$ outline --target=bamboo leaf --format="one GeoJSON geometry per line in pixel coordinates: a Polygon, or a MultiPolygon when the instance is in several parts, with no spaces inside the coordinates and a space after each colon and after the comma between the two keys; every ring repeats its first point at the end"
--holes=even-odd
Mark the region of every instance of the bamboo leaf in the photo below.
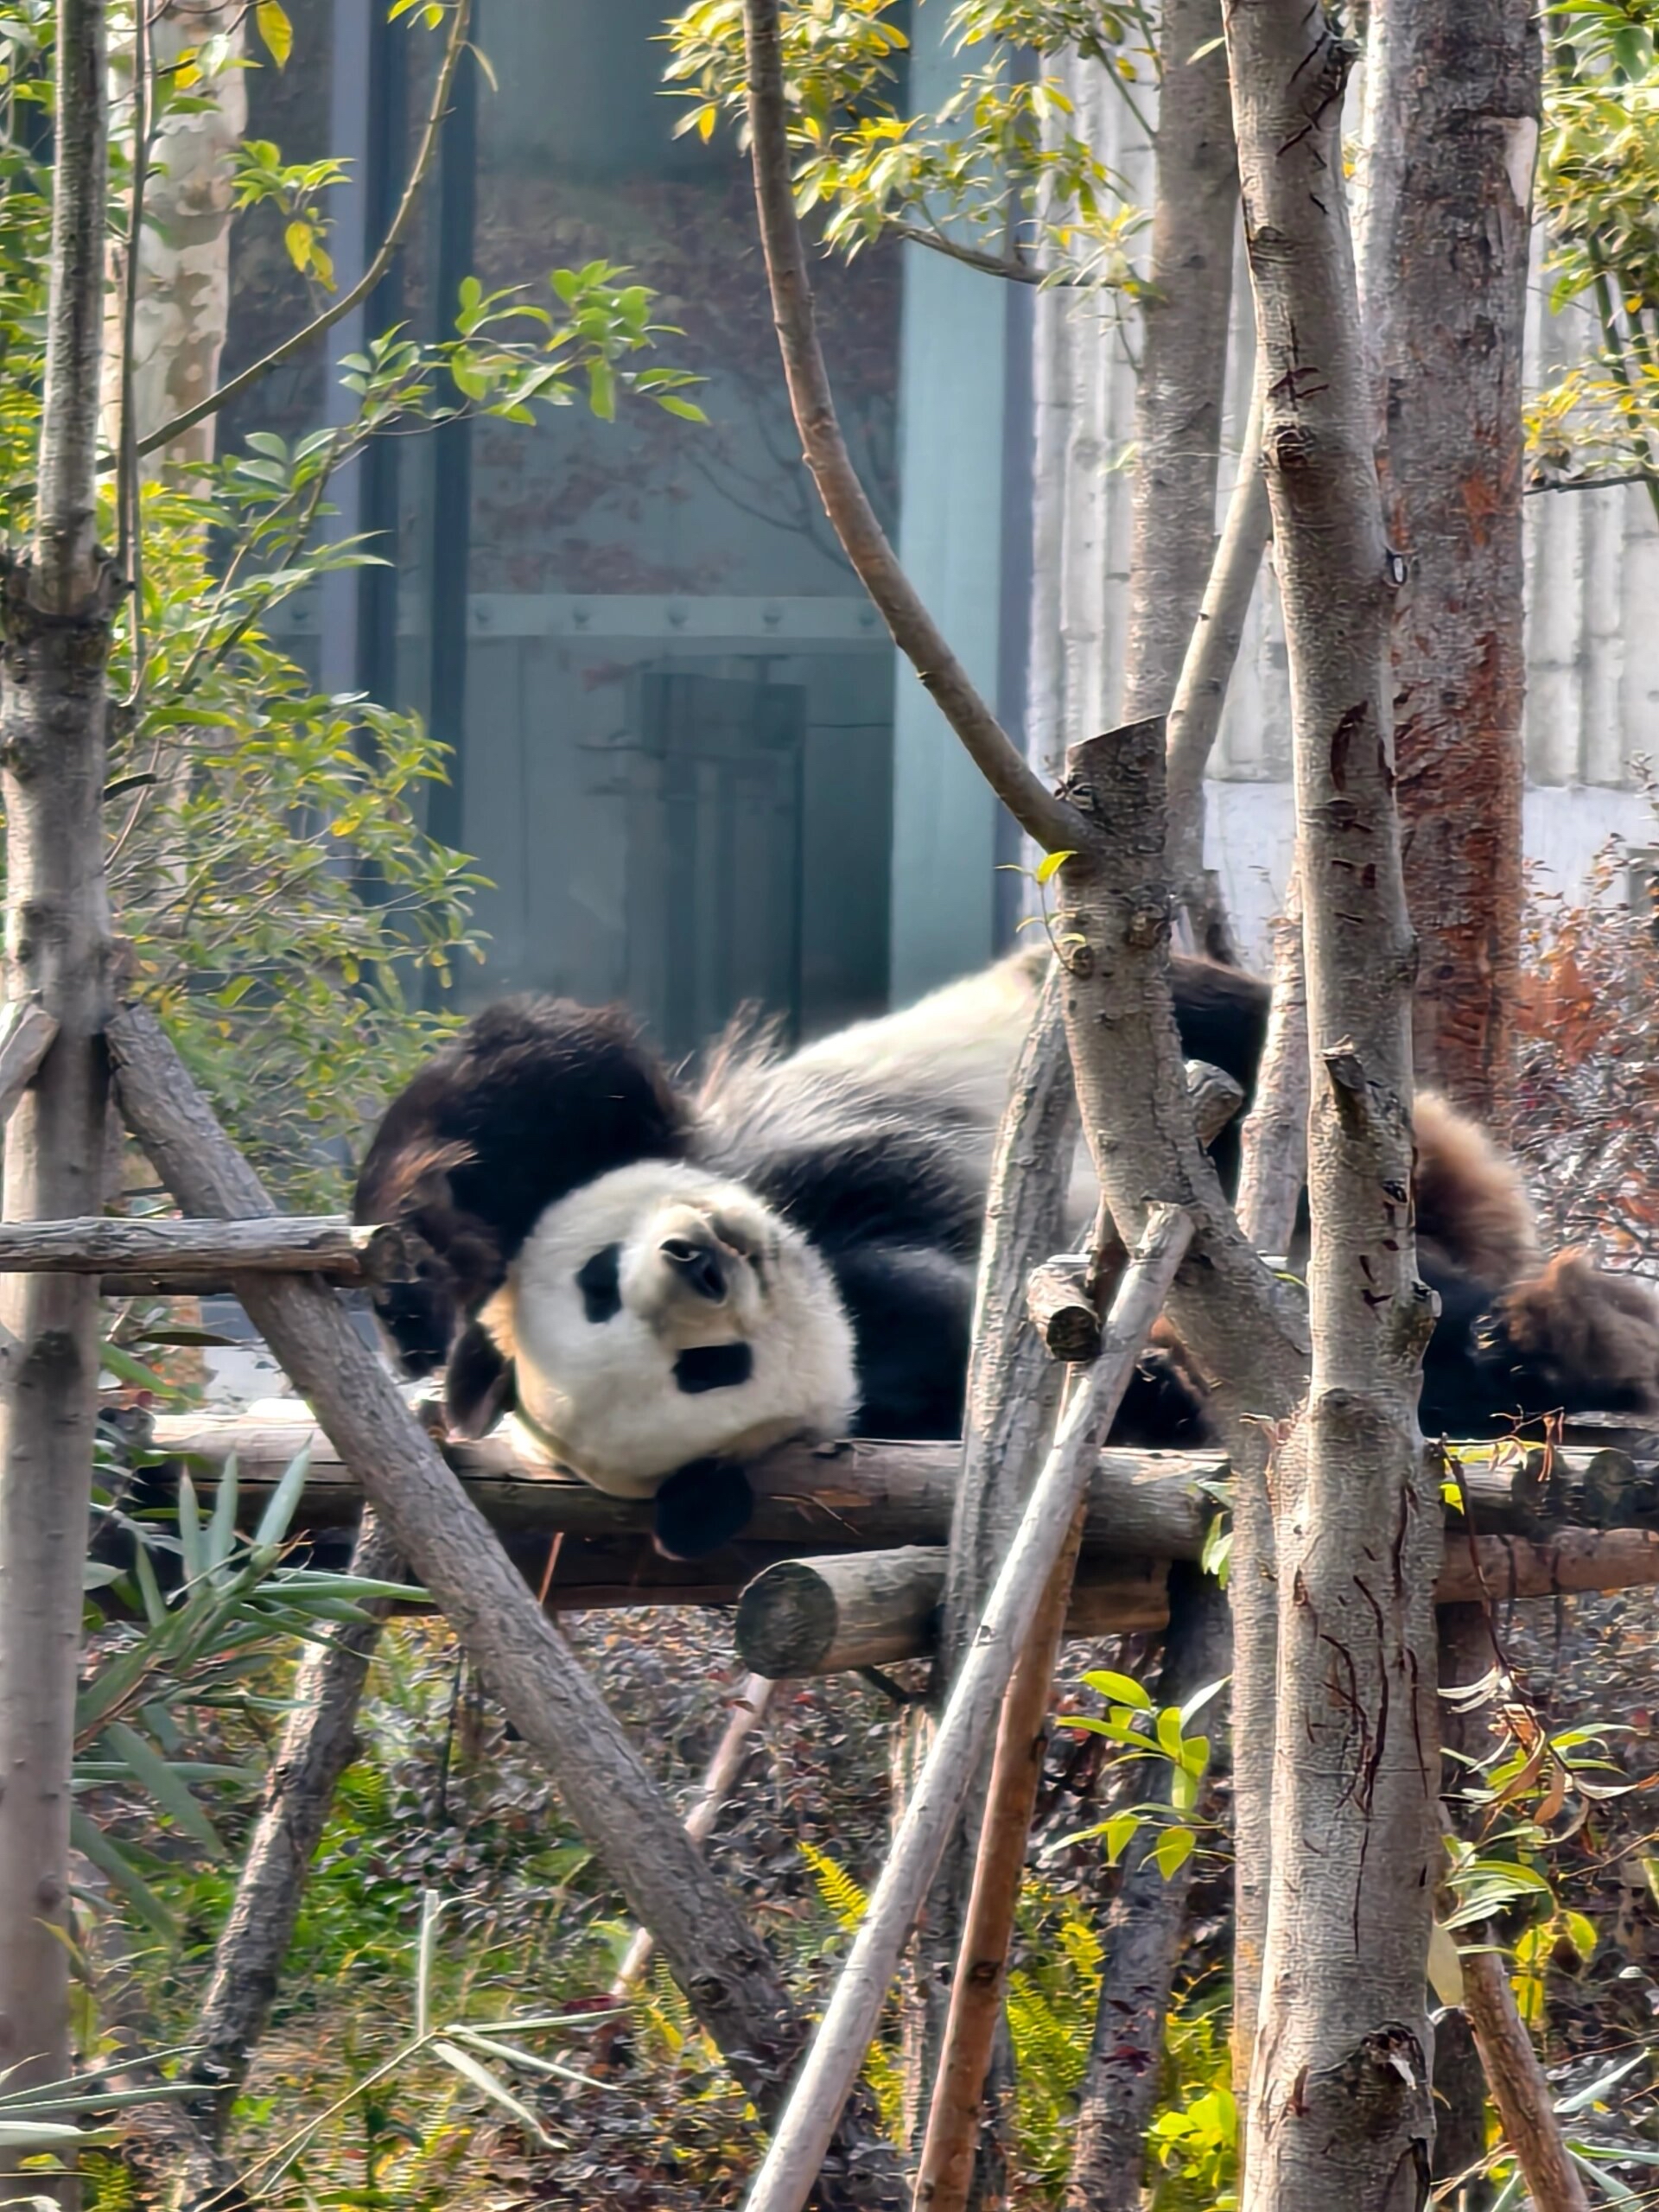
{"type": "Polygon", "coordinates": [[[218,1860],[226,1855],[214,1828],[183,1779],[148,1740],[128,1724],[115,1721],[106,1732],[106,1740],[140,1784],[185,1833],[188,1834],[218,1860]]]}

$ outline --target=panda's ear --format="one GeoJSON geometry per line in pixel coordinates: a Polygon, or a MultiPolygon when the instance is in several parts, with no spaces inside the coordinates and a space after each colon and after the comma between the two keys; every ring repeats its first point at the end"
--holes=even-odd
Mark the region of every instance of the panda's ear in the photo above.
{"type": "Polygon", "coordinates": [[[669,1477],[656,1493],[653,1540],[657,1550],[668,1559],[694,1560],[716,1551],[737,1536],[751,1520],[755,1499],[745,1471],[730,1462],[705,1459],[689,1464],[669,1477]]]}
{"type": "Polygon", "coordinates": [[[445,1373],[444,1412],[449,1435],[470,1442],[484,1437],[514,1402],[514,1371],[480,1323],[473,1321],[460,1333],[450,1352],[445,1373]]]}
{"type": "Polygon", "coordinates": [[[416,1235],[431,1257],[433,1274],[410,1313],[382,1312],[411,1372],[433,1357],[429,1339],[447,1299],[452,1329],[501,1286],[512,1259],[545,1208],[598,1177],[644,1158],[683,1159],[691,1147],[691,1112],[624,1013],[548,999],[519,999],[489,1007],[427,1064],[389,1108],[364,1160],[353,1205],[358,1222],[399,1224],[416,1235]]]}

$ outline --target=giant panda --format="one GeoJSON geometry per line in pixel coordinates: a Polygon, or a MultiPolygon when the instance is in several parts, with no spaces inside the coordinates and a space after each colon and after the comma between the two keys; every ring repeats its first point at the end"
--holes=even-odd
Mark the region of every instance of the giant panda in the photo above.
{"type": "MultiPolygon", "coordinates": [[[[396,1357],[410,1379],[442,1370],[450,1433],[476,1437],[509,1411],[553,1457],[608,1493],[655,1500],[656,1541],[672,1556],[697,1557],[738,1533],[753,1508],[743,1464],[787,1437],[951,1438],[960,1428],[980,1230],[995,1135],[1049,956],[1021,952],[895,1014],[859,1023],[786,1055],[766,1029],[736,1029],[718,1044],[696,1084],[676,1083],[621,1012],[531,996],[491,1006],[436,1054],[389,1109],[365,1157],[355,1201],[359,1221],[398,1223],[419,1260],[411,1280],[379,1286],[376,1309],[396,1357]]],[[[1481,1128],[1427,1092],[1415,1109],[1418,1266],[1442,1306],[1425,1365],[1422,1421],[1429,1433],[1480,1435],[1553,1411],[1659,1411],[1659,1312],[1645,1291],[1568,1253],[1543,1266],[1520,1173],[1481,1128]]],[[[1183,1049],[1251,1086],[1264,1044],[1269,987],[1237,969],[1177,957],[1171,977],[1183,1049]]],[[[1173,1342],[1148,1350],[1114,1434],[1142,1445],[1195,1444],[1205,1438],[1202,1385],[1173,1342]]],[[[1236,1128],[1217,1147],[1224,1181],[1236,1166],[1236,1128]]],[[[1092,1188],[1078,1178],[1078,1225],[1092,1213],[1092,1188]]]]}

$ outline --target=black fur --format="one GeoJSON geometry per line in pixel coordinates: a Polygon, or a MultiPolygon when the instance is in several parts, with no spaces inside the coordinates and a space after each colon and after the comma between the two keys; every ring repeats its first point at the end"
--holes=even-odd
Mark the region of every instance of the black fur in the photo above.
{"type": "Polygon", "coordinates": [[[939,1251],[885,1243],[842,1251],[833,1262],[836,1281],[855,1332],[861,1403],[855,1427],[859,1434],[891,1440],[950,1438],[960,1434],[974,1297],[973,1268],[939,1251]]]}
{"type": "Polygon", "coordinates": [[[654,1502],[653,1540],[657,1549],[670,1559],[691,1560],[705,1557],[737,1536],[752,1518],[754,1496],[745,1471],[730,1462],[706,1459],[690,1464],[670,1477],[657,1491],[654,1502]]]}
{"type": "Polygon", "coordinates": [[[575,1280],[582,1298],[585,1318],[590,1325],[601,1325],[614,1319],[621,1308],[620,1274],[620,1247],[613,1243],[592,1256],[579,1271],[575,1280]]]}
{"type": "Polygon", "coordinates": [[[424,1067],[389,1109],[359,1176],[355,1212],[359,1222],[399,1221],[425,1241],[443,1263],[420,1279],[376,1291],[376,1309],[412,1376],[434,1371],[457,1329],[503,1281],[508,1264],[549,1205],[612,1170],[643,1159],[683,1159],[690,1148],[690,1113],[626,1016],[617,1008],[589,1009],[567,1001],[524,997],[486,1009],[424,1067]]]}
{"type": "Polygon", "coordinates": [[[721,1389],[741,1387],[750,1379],[753,1364],[753,1349],[746,1341],[689,1348],[680,1352],[674,1365],[676,1388],[684,1395],[697,1395],[721,1389]]]}
{"type": "Polygon", "coordinates": [[[444,1408],[446,1422],[451,1436],[474,1441],[486,1434],[514,1403],[513,1370],[480,1323],[474,1320],[465,1325],[450,1351],[445,1372],[444,1408]]]}

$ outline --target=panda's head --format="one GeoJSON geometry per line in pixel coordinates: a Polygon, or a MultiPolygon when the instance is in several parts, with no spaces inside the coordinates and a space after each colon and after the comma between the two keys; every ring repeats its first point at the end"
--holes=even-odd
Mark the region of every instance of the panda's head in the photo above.
{"type": "MultiPolygon", "coordinates": [[[[542,1215],[479,1319],[503,1359],[512,1363],[518,1412],[544,1446],[601,1489],[622,1497],[650,1497],[689,1462],[749,1457],[790,1436],[840,1434],[851,1421],[857,1399],[852,1329],[827,1267],[807,1240],[747,1190],[682,1163],[652,1160],[621,1167],[557,1201],[542,1215]]],[[[452,1402],[452,1414],[465,1422],[469,1408],[452,1402]]],[[[451,1401],[460,1393],[452,1366],[451,1401]]]]}

